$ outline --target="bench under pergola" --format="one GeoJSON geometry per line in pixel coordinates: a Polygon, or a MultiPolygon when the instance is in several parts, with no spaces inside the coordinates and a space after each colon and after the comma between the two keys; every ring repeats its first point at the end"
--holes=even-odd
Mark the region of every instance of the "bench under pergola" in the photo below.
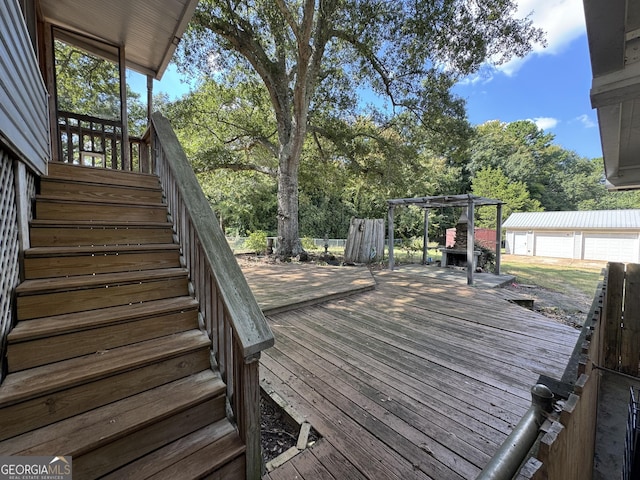
{"type": "MultiPolygon", "coordinates": [[[[467,207],[467,265],[474,265],[475,232],[474,225],[474,214],[476,206],[495,206],[497,210],[496,220],[496,265],[495,274],[500,275],[502,207],[503,201],[467,194],[457,195],[430,196],[387,200],[388,208],[389,265],[390,270],[394,270],[394,210],[396,206],[406,206],[413,205],[424,209],[424,224],[423,265],[427,260],[428,238],[428,219],[429,211],[434,208],[459,207],[467,207]]],[[[473,281],[474,268],[467,268],[467,284],[472,285],[473,281]]]]}

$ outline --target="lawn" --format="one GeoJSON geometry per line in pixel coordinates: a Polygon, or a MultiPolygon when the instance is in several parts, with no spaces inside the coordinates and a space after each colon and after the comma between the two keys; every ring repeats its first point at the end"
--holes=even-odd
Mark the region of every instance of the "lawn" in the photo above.
{"type": "Polygon", "coordinates": [[[504,255],[501,262],[501,273],[515,275],[517,283],[534,285],[567,294],[571,294],[577,290],[592,297],[602,276],[601,271],[606,266],[606,262],[588,262],[572,260],[522,256],[504,255]]]}

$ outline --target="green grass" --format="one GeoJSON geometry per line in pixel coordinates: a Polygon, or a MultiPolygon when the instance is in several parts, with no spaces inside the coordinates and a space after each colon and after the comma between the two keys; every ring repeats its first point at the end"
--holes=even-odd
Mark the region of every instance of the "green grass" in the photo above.
{"type": "Polygon", "coordinates": [[[569,261],[565,264],[551,264],[543,263],[535,257],[521,257],[516,259],[505,260],[501,261],[501,273],[515,275],[517,283],[534,285],[567,294],[573,294],[576,290],[592,297],[601,278],[601,266],[571,265],[569,261]]]}

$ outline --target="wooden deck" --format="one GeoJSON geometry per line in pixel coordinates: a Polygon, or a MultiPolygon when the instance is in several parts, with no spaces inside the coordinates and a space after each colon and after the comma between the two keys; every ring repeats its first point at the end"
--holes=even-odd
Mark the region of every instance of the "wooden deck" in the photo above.
{"type": "MultiPolygon", "coordinates": [[[[276,337],[276,346],[262,353],[261,378],[263,388],[282,397],[324,437],[314,445],[264,477],[271,480],[310,479],[474,479],[530,405],[530,388],[542,373],[560,379],[579,332],[490,294],[492,290],[457,285],[452,287],[424,277],[388,271],[375,273],[376,290],[268,316],[276,337]]],[[[277,288],[292,295],[298,286],[290,274],[306,285],[316,279],[315,290],[322,290],[322,284],[328,280],[336,281],[346,269],[291,265],[288,271],[272,266],[269,297],[274,297],[277,288]]],[[[254,291],[259,303],[271,301],[262,297],[265,290],[256,285],[254,291]]],[[[251,267],[246,269],[250,285],[259,276],[250,274],[251,267]]],[[[259,277],[264,284],[266,270],[259,277]]]]}

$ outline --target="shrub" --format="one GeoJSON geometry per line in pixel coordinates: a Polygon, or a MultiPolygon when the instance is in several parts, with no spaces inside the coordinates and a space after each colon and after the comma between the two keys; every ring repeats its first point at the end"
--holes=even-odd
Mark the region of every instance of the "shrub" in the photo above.
{"type": "Polygon", "coordinates": [[[258,254],[264,253],[266,249],[267,243],[267,232],[260,230],[258,230],[253,232],[249,232],[249,235],[244,244],[245,248],[258,254]]]}
{"type": "Polygon", "coordinates": [[[481,253],[478,259],[478,266],[484,271],[494,272],[495,268],[496,256],[494,251],[477,242],[475,244],[475,249],[480,251],[481,253]]]}
{"type": "Polygon", "coordinates": [[[314,250],[317,248],[315,244],[314,239],[309,237],[305,237],[301,239],[301,242],[303,249],[308,251],[310,250],[314,250]]]}

